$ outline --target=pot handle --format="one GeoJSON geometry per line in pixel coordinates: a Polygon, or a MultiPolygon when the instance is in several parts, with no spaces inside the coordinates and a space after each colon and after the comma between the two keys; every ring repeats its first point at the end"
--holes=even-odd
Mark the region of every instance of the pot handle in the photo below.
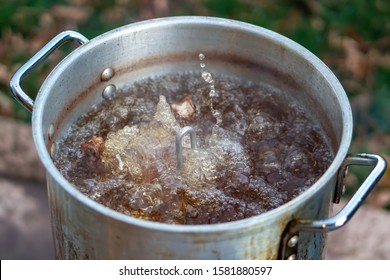
{"type": "Polygon", "coordinates": [[[32,70],[40,64],[47,57],[55,50],[66,42],[71,41],[75,41],[81,45],[86,44],[89,40],[85,37],[79,33],[74,31],[64,31],[56,36],[51,40],[19,69],[13,76],[10,81],[10,85],[11,91],[15,99],[19,101],[26,109],[32,112],[34,104],[34,100],[33,100],[25,93],[21,87],[21,82],[26,75],[32,70]]]}
{"type": "Polygon", "coordinates": [[[339,172],[338,181],[338,188],[341,185],[345,175],[347,167],[350,165],[356,165],[373,166],[374,168],[347,204],[335,216],[322,220],[311,220],[297,219],[290,222],[283,233],[279,253],[279,257],[282,259],[296,259],[298,255],[299,234],[301,231],[320,232],[326,232],[338,229],[345,225],[352,217],[373,188],[385,172],[386,168],[386,161],[381,157],[377,155],[367,154],[357,154],[355,155],[349,155],[345,160],[339,172]]]}

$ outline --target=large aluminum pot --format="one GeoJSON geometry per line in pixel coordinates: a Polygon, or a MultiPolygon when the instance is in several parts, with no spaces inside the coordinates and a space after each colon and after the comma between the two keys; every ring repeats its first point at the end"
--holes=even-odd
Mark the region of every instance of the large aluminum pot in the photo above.
{"type": "Polygon", "coordinates": [[[204,17],[173,17],[136,23],[111,31],[89,41],[79,33],[69,31],[59,34],[20,69],[16,72],[11,81],[11,88],[15,96],[25,107],[33,112],[32,125],[34,140],[40,157],[47,171],[47,181],[55,246],[56,257],[62,259],[272,259],[321,259],[324,246],[326,232],[343,226],[351,217],[382,175],[387,164],[380,156],[366,154],[347,156],[352,134],[352,115],[347,97],[341,85],[332,72],[314,55],[298,44],[276,33],[250,24],[224,19],[204,17]],[[141,78],[181,71],[199,70],[198,53],[206,54],[208,71],[212,73],[226,73],[247,79],[262,81],[287,90],[299,100],[313,117],[318,119],[331,140],[335,155],[334,161],[322,177],[308,190],[296,198],[280,207],[261,215],[234,222],[210,225],[171,225],[141,220],[118,213],[99,204],[84,196],[62,176],[53,164],[50,153],[71,124],[94,104],[102,100],[102,93],[111,94],[141,78]],[[54,50],[66,41],[76,41],[82,45],[61,61],[44,82],[35,101],[28,97],[20,85],[22,78],[54,50]],[[373,166],[373,170],[343,210],[333,217],[329,217],[333,203],[338,201],[342,193],[344,176],[347,166],[353,164],[373,166]]]}

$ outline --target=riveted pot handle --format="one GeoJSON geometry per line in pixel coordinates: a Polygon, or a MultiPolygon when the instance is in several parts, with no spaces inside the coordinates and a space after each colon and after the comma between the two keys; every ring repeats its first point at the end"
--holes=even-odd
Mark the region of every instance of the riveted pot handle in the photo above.
{"type": "Polygon", "coordinates": [[[15,99],[19,101],[26,109],[32,112],[34,104],[34,101],[25,93],[21,87],[21,82],[26,75],[33,69],[37,66],[56,49],[58,48],[66,42],[70,41],[74,41],[79,43],[80,45],[85,44],[89,41],[88,39],[79,33],[72,31],[64,31],[56,36],[50,41],[39,51],[18,70],[13,76],[10,81],[10,85],[11,91],[15,99]]]}
{"type": "Polygon", "coordinates": [[[344,176],[346,169],[349,165],[356,165],[373,166],[374,168],[347,204],[335,216],[322,220],[307,220],[299,219],[291,221],[286,228],[282,238],[279,254],[281,259],[295,259],[297,256],[299,240],[299,232],[303,231],[326,232],[338,229],[346,224],[352,217],[384,173],[386,169],[386,161],[381,157],[377,155],[367,154],[357,154],[355,155],[349,155],[345,160],[341,168],[338,179],[338,185],[342,184],[342,180],[344,176]]]}

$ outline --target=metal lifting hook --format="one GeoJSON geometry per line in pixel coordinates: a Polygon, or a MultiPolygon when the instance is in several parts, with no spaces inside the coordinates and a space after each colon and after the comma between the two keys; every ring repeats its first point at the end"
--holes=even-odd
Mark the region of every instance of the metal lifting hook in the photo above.
{"type": "Polygon", "coordinates": [[[191,149],[196,149],[196,135],[195,131],[192,127],[188,126],[181,128],[177,133],[176,138],[176,150],[177,162],[177,166],[179,170],[182,169],[183,165],[183,151],[182,144],[184,136],[189,133],[190,135],[191,145],[191,149]]]}

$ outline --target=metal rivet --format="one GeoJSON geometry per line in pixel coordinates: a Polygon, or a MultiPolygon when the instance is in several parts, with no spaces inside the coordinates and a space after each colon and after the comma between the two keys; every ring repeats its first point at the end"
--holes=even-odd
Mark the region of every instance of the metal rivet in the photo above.
{"type": "Polygon", "coordinates": [[[287,243],[287,245],[291,248],[295,247],[297,244],[299,239],[297,235],[295,235],[289,239],[287,243]]]}
{"type": "Polygon", "coordinates": [[[290,255],[287,259],[288,260],[296,260],[297,258],[298,257],[294,254],[290,255]]]}
{"type": "Polygon", "coordinates": [[[52,139],[54,135],[55,129],[54,131],[54,126],[52,123],[49,127],[48,132],[48,139],[51,140],[52,140],[52,139]]]}
{"type": "Polygon", "coordinates": [[[103,98],[107,99],[111,99],[114,95],[116,92],[116,86],[111,84],[112,85],[109,85],[104,89],[102,94],[103,98]]]}
{"type": "Polygon", "coordinates": [[[110,67],[105,69],[104,69],[101,75],[101,80],[104,81],[108,81],[113,77],[115,73],[113,69],[110,67]]]}

